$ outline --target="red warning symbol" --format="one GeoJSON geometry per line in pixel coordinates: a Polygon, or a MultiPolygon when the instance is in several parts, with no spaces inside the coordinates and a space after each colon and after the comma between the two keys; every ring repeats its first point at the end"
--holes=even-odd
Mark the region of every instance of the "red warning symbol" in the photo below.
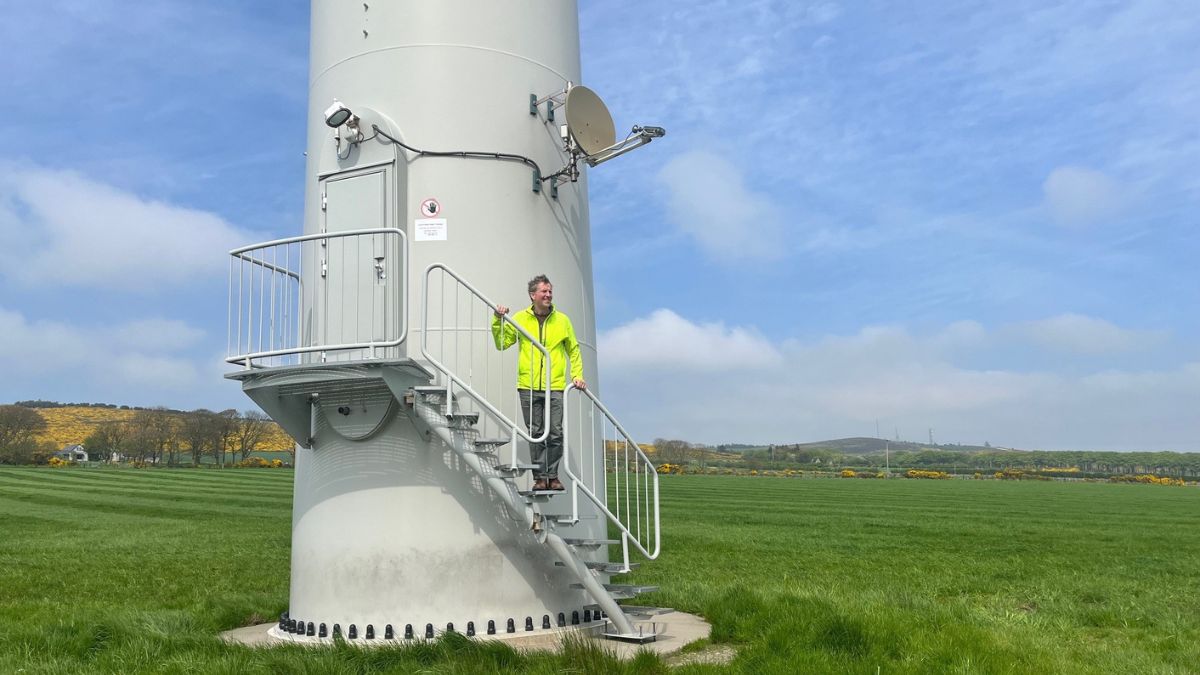
{"type": "Polygon", "coordinates": [[[429,198],[422,201],[420,205],[420,211],[423,217],[430,218],[437,216],[441,213],[442,208],[439,202],[433,198],[429,198]]]}

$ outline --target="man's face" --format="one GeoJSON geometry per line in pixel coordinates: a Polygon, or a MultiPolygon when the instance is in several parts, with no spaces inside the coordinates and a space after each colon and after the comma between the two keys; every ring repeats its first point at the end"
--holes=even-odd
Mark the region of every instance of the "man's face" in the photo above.
{"type": "Polygon", "coordinates": [[[547,283],[540,283],[534,292],[530,294],[531,301],[535,308],[540,313],[545,313],[551,308],[553,297],[552,285],[547,283]]]}

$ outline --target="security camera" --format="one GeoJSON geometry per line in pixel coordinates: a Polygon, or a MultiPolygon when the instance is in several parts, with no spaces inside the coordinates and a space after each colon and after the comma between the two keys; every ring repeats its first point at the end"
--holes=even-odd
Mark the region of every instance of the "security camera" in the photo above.
{"type": "Polygon", "coordinates": [[[335,129],[350,121],[354,116],[351,110],[338,100],[335,99],[330,107],[325,110],[324,115],[325,123],[330,127],[335,129]]]}

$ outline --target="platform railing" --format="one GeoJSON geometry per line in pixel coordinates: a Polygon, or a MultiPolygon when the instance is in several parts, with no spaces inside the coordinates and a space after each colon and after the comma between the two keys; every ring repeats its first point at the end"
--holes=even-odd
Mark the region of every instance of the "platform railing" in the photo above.
{"type": "Polygon", "coordinates": [[[408,249],[406,233],[396,228],[370,228],[283,238],[230,250],[227,361],[247,369],[301,364],[310,361],[371,359],[389,356],[386,350],[400,346],[407,338],[407,288],[408,249]]]}
{"type": "MultiPolygon", "coordinates": [[[[498,305],[458,274],[444,264],[434,263],[427,268],[423,279],[421,318],[421,354],[439,375],[439,385],[445,387],[446,415],[451,414],[457,392],[466,396],[457,400],[458,412],[481,412],[475,428],[483,439],[508,438],[510,465],[518,465],[516,439],[521,438],[531,443],[543,442],[548,436],[550,406],[544,406],[541,434],[533,436],[524,423],[518,397],[517,378],[521,350],[529,349],[537,353],[533,356],[549,364],[549,353],[541,343],[507,314],[499,317],[500,325],[520,336],[514,349],[498,350],[492,331],[492,323],[498,305]]],[[[531,393],[549,397],[551,389],[550,368],[544,368],[544,379],[531,393]]]]}
{"type": "Polygon", "coordinates": [[[579,519],[579,499],[581,494],[600,508],[610,522],[621,534],[624,571],[629,571],[629,549],[631,545],[649,559],[657,558],[661,547],[658,474],[654,465],[615,417],[591,390],[568,385],[564,392],[564,453],[562,465],[570,480],[572,519],[579,519]],[[572,430],[570,420],[578,420],[578,426],[572,430]],[[603,456],[603,462],[596,461],[598,456],[603,456]]]}

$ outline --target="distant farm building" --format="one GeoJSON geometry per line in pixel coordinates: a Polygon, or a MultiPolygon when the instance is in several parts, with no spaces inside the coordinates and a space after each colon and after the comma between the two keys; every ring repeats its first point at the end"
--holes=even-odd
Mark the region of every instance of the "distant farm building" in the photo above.
{"type": "Polygon", "coordinates": [[[55,453],[53,456],[66,461],[83,462],[88,461],[88,454],[83,445],[77,444],[65,445],[63,449],[55,453]]]}

